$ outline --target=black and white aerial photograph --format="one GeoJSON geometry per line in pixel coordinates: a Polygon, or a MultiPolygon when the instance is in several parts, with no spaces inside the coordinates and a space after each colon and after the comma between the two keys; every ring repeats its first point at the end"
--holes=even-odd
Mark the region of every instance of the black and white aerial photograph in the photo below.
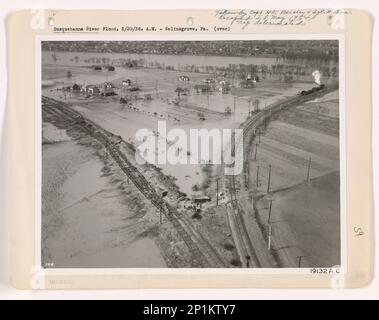
{"type": "Polygon", "coordinates": [[[42,119],[41,264],[43,268],[320,268],[341,265],[340,157],[339,40],[323,40],[91,41],[59,41],[41,41],[41,115],[42,119]]]}

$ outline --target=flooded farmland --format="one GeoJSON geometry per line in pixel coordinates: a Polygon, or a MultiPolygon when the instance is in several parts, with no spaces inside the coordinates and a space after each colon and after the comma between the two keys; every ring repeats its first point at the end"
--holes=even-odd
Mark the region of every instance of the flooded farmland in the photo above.
{"type": "MultiPolygon", "coordinates": [[[[205,55],[167,55],[105,52],[42,51],[43,162],[42,259],[47,264],[53,262],[55,268],[79,268],[250,267],[296,267],[296,257],[304,253],[313,257],[302,261],[310,266],[339,264],[339,234],[329,238],[330,229],[339,229],[339,192],[325,194],[321,191],[324,181],[333,191],[338,190],[339,158],[339,111],[338,86],[335,61],[284,61],[279,57],[232,57],[205,55]],[[197,150],[192,149],[191,132],[194,128],[205,132],[242,129],[253,141],[246,151],[248,164],[233,182],[224,173],[224,164],[203,155],[200,143],[197,150]],[[275,224],[277,238],[273,242],[273,250],[267,250],[266,219],[268,202],[275,198],[275,215],[288,221],[285,225],[275,224]],[[139,133],[142,129],[149,133],[142,142],[150,139],[158,144],[144,150],[158,159],[163,156],[166,160],[140,163],[136,155],[141,144],[139,133]],[[301,210],[308,205],[312,207],[323,204],[317,211],[319,215],[297,220],[301,210]],[[317,68],[331,71],[317,84],[311,71],[317,68]],[[321,253],[323,247],[313,248],[311,242],[318,237],[329,243],[327,252],[321,253]],[[272,114],[272,108],[288,101],[295,101],[287,108],[272,114]],[[265,117],[264,125],[243,127],[246,123],[265,117]],[[299,248],[281,255],[277,250],[288,245],[299,248]],[[166,150],[173,150],[172,157],[182,160],[172,163],[166,159],[166,150]],[[297,200],[298,194],[310,193],[305,203],[297,200]],[[300,224],[307,224],[306,233],[314,236],[305,239],[300,224]],[[190,159],[199,150],[198,163],[191,163],[190,159]],[[176,132],[184,137],[184,142],[174,135],[170,139],[170,133],[176,132]],[[168,136],[157,129],[162,122],[168,136]],[[232,210],[242,210],[241,217],[236,217],[232,210]],[[313,185],[302,185],[305,179],[311,181],[313,185]],[[292,208],[294,200],[300,206],[292,208]],[[239,231],[240,224],[248,226],[239,231]],[[244,186],[247,176],[250,181],[244,186]]],[[[207,150],[222,153],[223,144],[213,139],[207,150]]]]}

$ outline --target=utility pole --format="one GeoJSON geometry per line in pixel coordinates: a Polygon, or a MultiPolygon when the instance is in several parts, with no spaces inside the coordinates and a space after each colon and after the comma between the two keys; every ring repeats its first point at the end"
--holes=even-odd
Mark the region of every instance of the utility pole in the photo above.
{"type": "Polygon", "coordinates": [[[271,163],[269,166],[269,172],[268,181],[267,192],[268,194],[270,190],[271,176],[271,163]]]}
{"type": "Polygon", "coordinates": [[[234,199],[235,201],[236,206],[237,204],[237,193],[235,183],[235,176],[233,173],[232,177],[233,185],[234,195],[235,199],[234,199]]]}
{"type": "Polygon", "coordinates": [[[237,98],[238,97],[234,96],[234,115],[236,111],[236,102],[237,98]]]}
{"type": "Polygon", "coordinates": [[[261,141],[261,131],[259,128],[258,133],[258,142],[260,145],[261,141]]]}
{"type": "Polygon", "coordinates": [[[254,159],[256,162],[257,158],[257,153],[258,145],[256,142],[255,146],[254,159]]]}
{"type": "Polygon", "coordinates": [[[217,178],[216,181],[216,206],[220,205],[219,204],[219,179],[221,178],[217,178]]]}
{"type": "Polygon", "coordinates": [[[246,162],[247,168],[247,189],[249,186],[249,182],[250,178],[249,180],[250,176],[250,166],[249,161],[246,162]]]}
{"type": "Polygon", "coordinates": [[[162,224],[162,211],[160,208],[159,212],[160,216],[160,224],[162,224]]]}
{"type": "Polygon", "coordinates": [[[268,225],[272,224],[271,223],[271,219],[272,205],[273,200],[271,198],[269,208],[268,221],[268,225]]]}
{"type": "Polygon", "coordinates": [[[302,268],[301,267],[302,258],[306,256],[299,256],[297,257],[298,261],[298,268],[302,268]]]}
{"type": "Polygon", "coordinates": [[[259,185],[259,172],[260,166],[257,166],[256,182],[256,186],[258,189],[259,185]]]}
{"type": "Polygon", "coordinates": [[[229,188],[230,196],[230,202],[233,207],[233,203],[234,199],[233,201],[233,195],[232,188],[229,188]]]}
{"type": "Polygon", "coordinates": [[[311,162],[311,158],[310,156],[308,163],[307,174],[306,180],[309,184],[310,180],[310,174],[311,162]]]}
{"type": "Polygon", "coordinates": [[[246,267],[249,268],[250,266],[250,256],[248,255],[246,255],[245,259],[246,257],[246,267]]]}
{"type": "Polygon", "coordinates": [[[207,106],[209,109],[210,104],[209,103],[209,91],[207,94],[207,106]]]}
{"type": "Polygon", "coordinates": [[[271,241],[272,231],[272,227],[273,226],[269,225],[268,238],[268,250],[271,250],[271,241]]]}

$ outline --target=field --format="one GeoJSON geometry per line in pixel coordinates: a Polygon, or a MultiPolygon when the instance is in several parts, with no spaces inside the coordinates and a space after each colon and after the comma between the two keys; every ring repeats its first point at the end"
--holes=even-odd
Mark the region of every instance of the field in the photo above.
{"type": "Polygon", "coordinates": [[[339,179],[339,141],[338,90],[325,96],[321,99],[291,108],[279,114],[256,139],[257,146],[254,146],[250,155],[250,187],[255,190],[255,204],[256,213],[267,240],[269,208],[272,199],[272,210],[271,215],[273,251],[282,266],[297,267],[299,262],[298,257],[302,256],[301,261],[301,267],[311,266],[328,267],[340,264],[340,235],[339,228],[340,224],[339,179]],[[270,187],[268,185],[270,164],[271,166],[270,187]],[[266,194],[268,187],[270,192],[266,194]]]}
{"type": "Polygon", "coordinates": [[[302,256],[301,267],[331,267],[340,265],[340,223],[339,186],[339,172],[334,172],[312,180],[312,184],[305,184],[271,194],[270,197],[264,197],[257,201],[256,207],[259,212],[259,218],[267,234],[268,208],[272,199],[271,223],[272,227],[272,250],[277,257],[279,264],[283,267],[299,267],[298,257],[302,256]]]}

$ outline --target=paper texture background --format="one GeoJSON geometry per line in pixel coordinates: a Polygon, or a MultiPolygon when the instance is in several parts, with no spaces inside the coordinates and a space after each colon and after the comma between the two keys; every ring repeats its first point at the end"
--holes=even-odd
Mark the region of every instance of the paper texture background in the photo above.
{"type": "MultiPolygon", "coordinates": [[[[155,274],[153,270],[150,274],[124,275],[53,275],[38,277],[39,271],[33,267],[39,264],[35,259],[35,158],[35,131],[40,129],[35,127],[35,110],[41,106],[35,104],[36,85],[35,62],[35,37],[39,35],[55,35],[48,23],[48,17],[54,17],[55,25],[78,26],[92,25],[95,20],[100,25],[117,26],[136,25],[143,27],[170,25],[187,27],[186,22],[188,17],[193,17],[196,24],[206,27],[210,30],[201,34],[222,34],[213,30],[216,25],[225,26],[226,23],[217,19],[213,10],[183,11],[42,11],[40,18],[36,20],[36,14],[29,11],[18,12],[11,15],[8,20],[8,67],[9,89],[8,93],[9,163],[10,199],[9,203],[11,246],[11,279],[14,286],[23,289],[34,287],[49,288],[187,288],[203,287],[207,288],[220,287],[298,287],[329,288],[337,285],[341,280],[338,276],[314,275],[251,274],[244,272],[226,275],[219,271],[215,272],[211,270],[205,274],[195,274],[190,271],[182,274],[155,274]]],[[[288,25],[259,25],[251,24],[243,28],[237,24],[231,25],[228,34],[280,34],[284,33],[307,34],[343,34],[345,38],[345,66],[340,66],[346,75],[345,84],[346,128],[339,128],[346,131],[346,203],[347,267],[344,287],[358,287],[366,285],[371,280],[372,266],[373,228],[372,223],[371,114],[371,19],[365,12],[353,10],[343,16],[343,22],[327,20],[330,14],[322,14],[300,26],[288,25]],[[356,227],[364,230],[364,235],[357,237],[354,231],[356,227]]],[[[102,36],[120,35],[120,33],[100,32],[102,36]]],[[[202,36],[198,33],[193,34],[187,32],[186,36],[202,36]]],[[[136,41],[142,35],[135,33],[136,41]]],[[[171,31],[162,34],[173,34],[171,31]]],[[[158,37],[160,33],[152,33],[158,37]]]]}

